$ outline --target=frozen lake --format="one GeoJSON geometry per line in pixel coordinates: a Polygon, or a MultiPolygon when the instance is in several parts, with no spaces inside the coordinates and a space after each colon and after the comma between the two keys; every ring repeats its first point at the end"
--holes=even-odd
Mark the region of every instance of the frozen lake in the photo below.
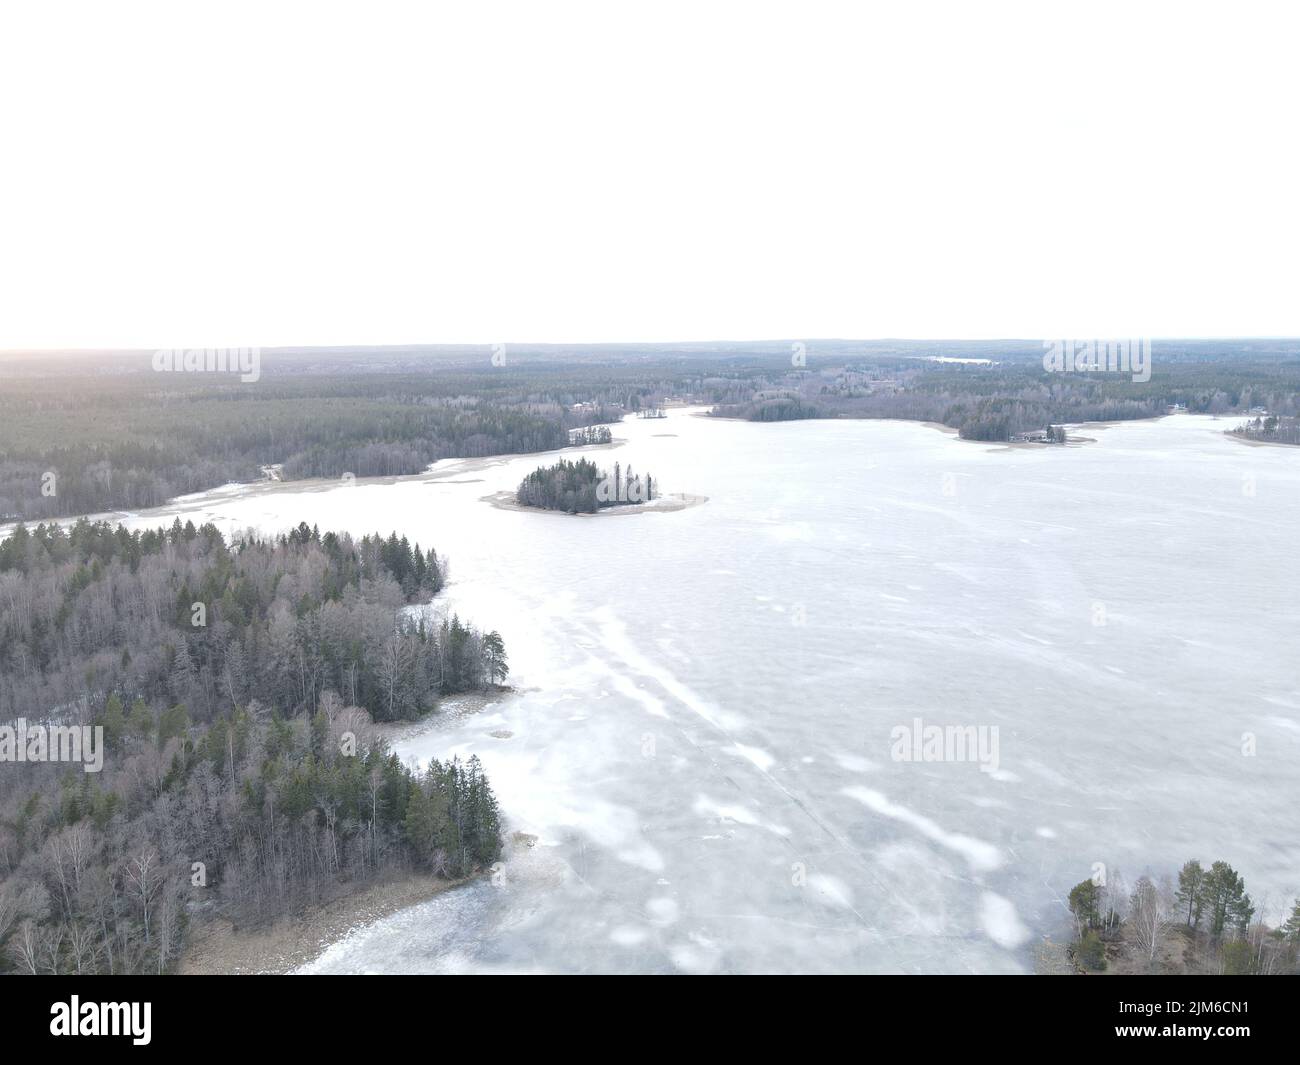
{"type": "Polygon", "coordinates": [[[441,462],[432,475],[391,482],[219,490],[128,521],[135,526],[183,517],[275,532],[301,521],[360,534],[394,529],[452,558],[446,604],[505,637],[518,693],[477,714],[434,727],[398,748],[409,757],[479,754],[500,797],[509,830],[537,838],[511,847],[498,875],[388,918],[331,947],[307,971],[1026,972],[1041,936],[1065,937],[1065,893],[1101,863],[1125,876],[1173,874],[1186,858],[1230,861],[1274,918],[1300,889],[1300,667],[1294,536],[1300,524],[1300,450],[1242,445],[1221,435],[1232,422],[1192,416],[1077,430],[1097,442],[1066,449],[976,445],[922,424],[876,421],[740,424],[674,411],[667,420],[630,420],[614,428],[621,446],[588,450],[595,460],[650,472],[664,491],[707,495],[708,503],[678,512],[581,518],[495,509],[481,497],[513,487],[542,457],[441,462]],[[922,724],[996,729],[997,760],[897,761],[890,730],[922,724]]]}

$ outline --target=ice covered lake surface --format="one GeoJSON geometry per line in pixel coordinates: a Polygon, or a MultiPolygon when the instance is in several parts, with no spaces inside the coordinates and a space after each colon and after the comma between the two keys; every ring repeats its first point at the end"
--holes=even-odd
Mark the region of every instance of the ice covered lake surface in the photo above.
{"type": "Polygon", "coordinates": [[[1186,858],[1230,861],[1274,918],[1300,888],[1300,720],[1295,543],[1300,516],[1300,451],[1224,439],[1227,422],[1192,415],[1078,430],[1097,443],[1066,449],[976,445],[922,424],[876,421],[739,424],[674,411],[667,420],[630,420],[615,428],[621,447],[589,449],[592,458],[650,472],[665,491],[707,495],[708,503],[678,512],[584,519],[497,509],[482,501],[550,458],[535,456],[439,463],[432,475],[356,486],[286,485],[193,497],[129,520],[135,526],[181,517],[278,532],[301,520],[358,534],[395,529],[450,556],[453,578],[441,604],[504,635],[519,692],[477,714],[438,724],[398,746],[405,758],[479,754],[499,795],[509,830],[536,836],[535,846],[512,845],[499,874],[354,932],[305,968],[310,972],[545,971],[576,972],[1029,972],[1036,940],[1066,936],[1064,894],[1101,862],[1131,882],[1141,873],[1172,874],[1186,858]],[[998,772],[966,762],[900,762],[891,757],[891,729],[921,723],[997,727],[998,772]]]}

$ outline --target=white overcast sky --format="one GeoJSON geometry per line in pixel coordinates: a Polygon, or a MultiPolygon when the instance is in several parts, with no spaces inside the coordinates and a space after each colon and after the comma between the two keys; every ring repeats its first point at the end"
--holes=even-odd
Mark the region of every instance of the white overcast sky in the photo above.
{"type": "Polygon", "coordinates": [[[775,3],[274,3],[0,3],[0,348],[875,337],[1052,337],[1300,334],[1299,5],[1282,3],[775,3]]]}

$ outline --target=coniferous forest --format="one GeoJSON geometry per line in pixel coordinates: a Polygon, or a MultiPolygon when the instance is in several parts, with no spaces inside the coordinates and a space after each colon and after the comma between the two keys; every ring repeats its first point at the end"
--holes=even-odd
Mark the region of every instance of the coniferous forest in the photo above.
{"type": "Polygon", "coordinates": [[[435,626],[409,618],[405,606],[430,600],[446,580],[446,561],[396,536],[353,539],[301,526],[285,537],[225,539],[212,525],[137,532],[83,520],[66,532],[57,526],[21,527],[0,545],[0,718],[103,727],[103,770],[57,762],[29,763],[0,775],[0,972],[162,972],[176,960],[192,923],[216,912],[238,924],[257,924],[397,870],[461,877],[496,860],[501,848],[496,799],[477,761],[430,764],[422,773],[399,763],[371,722],[413,717],[435,707],[440,696],[490,685],[508,674],[504,644],[453,618],[435,626]]]}
{"type": "Polygon", "coordinates": [[[593,513],[601,509],[647,502],[652,499],[655,486],[652,477],[634,473],[629,466],[625,472],[619,463],[615,463],[613,472],[602,470],[589,460],[581,458],[575,462],[562,459],[554,465],[537,469],[525,477],[516,492],[516,501],[522,505],[562,511],[572,514],[593,513]]]}

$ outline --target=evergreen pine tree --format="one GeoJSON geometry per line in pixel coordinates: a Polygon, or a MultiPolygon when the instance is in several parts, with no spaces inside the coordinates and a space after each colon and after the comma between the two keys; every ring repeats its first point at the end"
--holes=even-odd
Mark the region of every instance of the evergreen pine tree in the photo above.
{"type": "Polygon", "coordinates": [[[1189,927],[1196,928],[1199,924],[1201,918],[1203,905],[1202,892],[1205,876],[1204,870],[1198,860],[1190,860],[1180,869],[1176,899],[1186,910],[1186,922],[1189,927]]]}
{"type": "Polygon", "coordinates": [[[1292,912],[1280,930],[1280,934],[1287,942],[1300,943],[1300,898],[1297,898],[1293,906],[1292,912]]]}

